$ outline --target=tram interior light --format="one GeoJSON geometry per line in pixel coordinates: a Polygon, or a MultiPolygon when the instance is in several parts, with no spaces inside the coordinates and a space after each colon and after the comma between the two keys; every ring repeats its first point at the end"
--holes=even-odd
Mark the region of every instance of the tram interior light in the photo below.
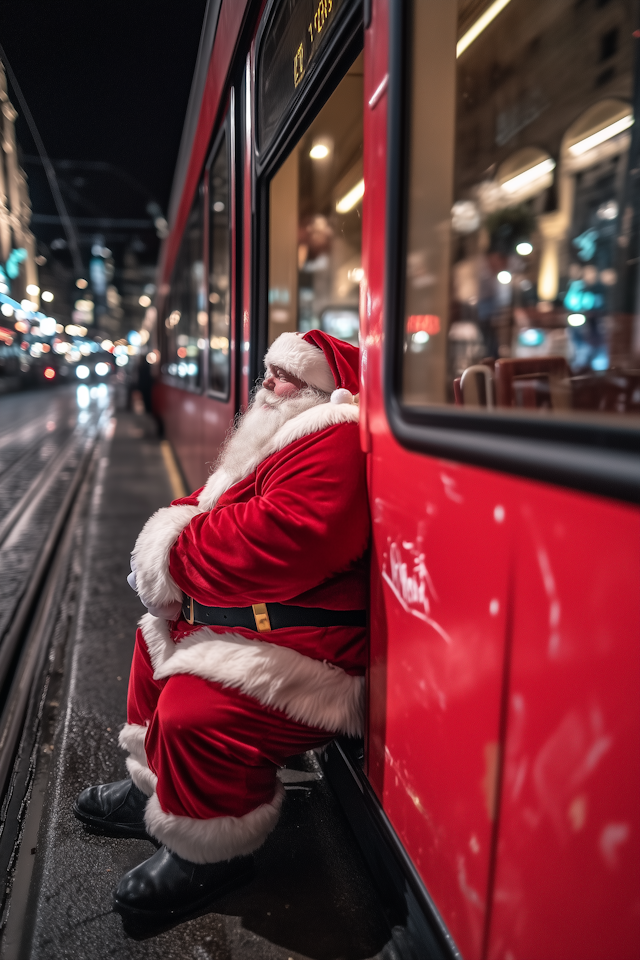
{"type": "Polygon", "coordinates": [[[572,145],[569,148],[569,152],[574,156],[579,156],[596,146],[617,135],[627,129],[634,123],[633,115],[629,114],[620,119],[572,145]]]}
{"type": "Polygon", "coordinates": [[[498,273],[497,278],[500,283],[505,285],[510,283],[512,279],[512,275],[509,271],[503,270],[498,273]]]}
{"type": "Polygon", "coordinates": [[[461,38],[458,42],[456,48],[456,57],[459,57],[480,35],[508,4],[511,0],[495,0],[472,25],[461,38]]]}
{"type": "Polygon", "coordinates": [[[26,291],[29,296],[37,296],[40,292],[40,287],[35,284],[27,284],[26,291]]]}
{"type": "Polygon", "coordinates": [[[586,318],[584,314],[578,313],[568,315],[567,320],[568,324],[574,327],[581,326],[586,322],[586,318]]]}
{"type": "Polygon", "coordinates": [[[502,189],[508,193],[517,193],[522,189],[537,180],[554,170],[556,165],[555,160],[548,158],[506,181],[502,185],[502,189]]]}
{"type": "Polygon", "coordinates": [[[533,247],[531,243],[525,241],[517,244],[516,247],[516,252],[521,256],[527,256],[531,254],[533,250],[533,247]]]}
{"type": "Polygon", "coordinates": [[[336,212],[342,214],[346,213],[353,209],[364,196],[365,186],[364,179],[362,179],[336,203],[336,212]]]}
{"type": "Polygon", "coordinates": [[[313,145],[309,155],[312,159],[317,160],[321,160],[326,158],[329,154],[329,147],[324,143],[319,142],[313,145]]]}
{"type": "Polygon", "coordinates": [[[76,375],[79,379],[83,380],[89,377],[90,373],[89,367],[84,364],[79,364],[76,370],[76,375]]]}
{"type": "Polygon", "coordinates": [[[52,302],[54,299],[54,295],[51,291],[45,290],[44,292],[43,290],[41,297],[43,301],[48,302],[52,302]]]}

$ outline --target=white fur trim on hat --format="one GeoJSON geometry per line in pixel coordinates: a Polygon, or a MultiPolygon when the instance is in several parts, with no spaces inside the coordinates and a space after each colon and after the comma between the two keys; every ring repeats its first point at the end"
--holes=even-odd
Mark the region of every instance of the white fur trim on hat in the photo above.
{"type": "Polygon", "coordinates": [[[328,393],[332,392],[336,386],[334,378],[323,351],[319,348],[304,340],[301,335],[293,332],[284,332],[272,344],[264,358],[265,366],[277,366],[288,372],[309,385],[328,393]]]}
{"type": "Polygon", "coordinates": [[[145,603],[158,607],[182,599],[182,591],[170,575],[168,567],[170,550],[182,531],[200,511],[200,507],[188,505],[179,505],[159,509],[146,523],[138,537],[133,552],[138,593],[145,603]]]}
{"type": "Polygon", "coordinates": [[[259,848],[277,824],[284,796],[284,789],[278,781],[273,800],[260,806],[241,817],[223,816],[200,820],[163,812],[156,793],[149,799],[145,811],[145,822],[148,832],[179,856],[193,863],[213,863],[252,853],[259,848]]]}
{"type": "Polygon", "coordinates": [[[231,633],[219,634],[207,628],[201,628],[175,644],[170,640],[166,622],[147,616],[142,619],[141,626],[153,666],[155,680],[178,674],[190,674],[237,689],[265,706],[278,709],[294,720],[331,733],[357,736],[362,734],[364,709],[364,678],[348,674],[338,666],[308,657],[288,647],[231,633]]]}

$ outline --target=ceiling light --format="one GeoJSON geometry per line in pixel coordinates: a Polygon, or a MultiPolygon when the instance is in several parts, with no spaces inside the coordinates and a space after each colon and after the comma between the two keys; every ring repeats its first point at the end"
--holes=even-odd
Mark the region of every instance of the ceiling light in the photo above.
{"type": "Polygon", "coordinates": [[[569,151],[573,156],[578,156],[629,128],[633,124],[634,120],[633,115],[629,114],[628,115],[603,128],[595,133],[577,142],[569,147],[569,151]]]}
{"type": "Polygon", "coordinates": [[[554,159],[548,158],[506,181],[502,184],[502,188],[509,193],[516,193],[532,182],[553,171],[556,165],[554,159]]]}
{"type": "Polygon", "coordinates": [[[511,0],[495,0],[462,37],[458,42],[456,48],[456,57],[460,56],[477,38],[508,4],[511,0]]]}
{"type": "Polygon", "coordinates": [[[365,188],[364,179],[361,179],[351,190],[336,203],[336,211],[341,214],[346,213],[353,209],[362,198],[363,197],[365,188]]]}
{"type": "Polygon", "coordinates": [[[312,159],[316,160],[325,159],[329,154],[329,148],[324,144],[320,143],[313,146],[309,154],[312,159]]]}

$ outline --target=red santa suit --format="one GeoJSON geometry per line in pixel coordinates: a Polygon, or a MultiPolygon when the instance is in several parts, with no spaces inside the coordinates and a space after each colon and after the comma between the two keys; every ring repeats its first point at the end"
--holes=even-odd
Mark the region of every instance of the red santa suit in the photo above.
{"type": "MultiPolygon", "coordinates": [[[[149,796],[144,818],[149,832],[178,855],[197,863],[211,863],[254,851],[276,825],[284,794],[275,774],[287,757],[327,742],[336,734],[362,734],[366,639],[364,626],[286,626],[265,633],[249,628],[190,625],[182,615],[170,622],[149,613],[140,620],[129,686],[128,721],[119,738],[128,753],[127,767],[135,784],[149,796]]],[[[207,607],[232,608],[274,603],[335,611],[363,610],[366,605],[366,553],[369,531],[364,458],[358,438],[358,349],[314,330],[306,335],[284,334],[271,346],[264,363],[284,369],[314,387],[332,393],[330,401],[317,404],[286,420],[260,449],[243,459],[221,464],[201,490],[157,512],[142,529],[133,553],[138,590],[146,605],[158,608],[190,597],[207,607]]]]}

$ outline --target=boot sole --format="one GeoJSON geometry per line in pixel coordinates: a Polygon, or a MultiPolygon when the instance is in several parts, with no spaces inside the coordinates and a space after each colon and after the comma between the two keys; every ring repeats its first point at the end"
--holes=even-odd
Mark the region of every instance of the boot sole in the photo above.
{"type": "Polygon", "coordinates": [[[125,932],[134,939],[146,939],[167,931],[180,924],[208,914],[216,902],[233,890],[248,883],[253,879],[255,871],[253,867],[244,873],[220,885],[196,903],[182,909],[170,911],[147,911],[130,907],[113,895],[113,909],[121,916],[125,932]]]}
{"type": "Polygon", "coordinates": [[[145,828],[123,823],[114,823],[86,814],[75,803],[73,807],[73,812],[76,818],[86,826],[91,828],[91,831],[99,835],[107,836],[126,839],[138,839],[147,840],[153,843],[157,846],[157,842],[148,834],[145,828]]]}

